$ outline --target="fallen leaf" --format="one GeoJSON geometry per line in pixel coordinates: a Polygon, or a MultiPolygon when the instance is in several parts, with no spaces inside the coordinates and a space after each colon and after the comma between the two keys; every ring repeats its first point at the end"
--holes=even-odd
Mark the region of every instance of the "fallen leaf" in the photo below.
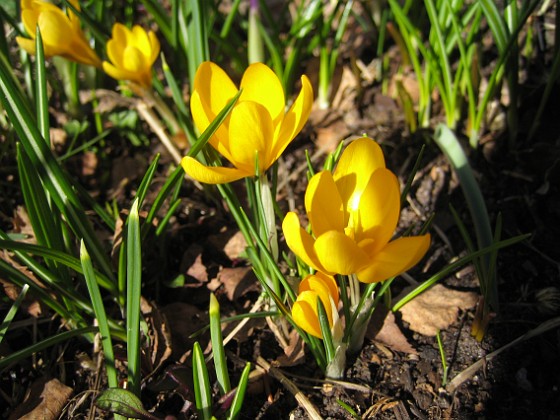
{"type": "Polygon", "coordinates": [[[374,314],[366,332],[366,337],[373,340],[380,342],[395,351],[410,354],[418,354],[416,350],[408,341],[395,321],[395,315],[384,307],[378,307],[374,313],[374,314]]]}
{"type": "Polygon", "coordinates": [[[194,262],[187,271],[187,275],[191,276],[200,282],[208,282],[208,275],[206,266],[202,263],[202,254],[198,254],[194,262]]]}
{"type": "Polygon", "coordinates": [[[295,329],[291,331],[289,338],[289,344],[284,349],[284,354],[278,357],[277,361],[280,367],[290,367],[302,364],[305,360],[305,353],[303,347],[303,341],[300,336],[295,329]]]}
{"type": "Polygon", "coordinates": [[[435,336],[439,330],[444,330],[457,320],[459,309],[464,310],[474,307],[477,301],[477,297],[476,293],[470,292],[465,292],[449,289],[441,285],[435,285],[402,307],[400,311],[402,315],[402,319],[408,323],[410,329],[426,336],[435,336]]]}
{"type": "Polygon", "coordinates": [[[166,318],[161,312],[155,303],[150,302],[142,297],[141,302],[141,311],[149,326],[148,331],[150,345],[143,350],[147,353],[144,362],[149,365],[149,371],[145,379],[153,375],[172,354],[172,338],[168,327],[166,318]]]}
{"type": "Polygon", "coordinates": [[[201,245],[197,244],[192,244],[185,250],[181,259],[180,266],[181,272],[184,272],[200,283],[204,283],[208,281],[208,276],[206,268],[202,262],[202,254],[204,249],[201,245]]]}
{"type": "Polygon", "coordinates": [[[223,249],[224,252],[228,258],[232,261],[238,259],[245,250],[247,246],[247,243],[243,234],[241,231],[238,231],[228,240],[223,249]]]}
{"type": "Polygon", "coordinates": [[[234,301],[248,292],[258,290],[252,271],[251,267],[236,267],[232,268],[223,268],[218,275],[218,279],[223,285],[227,296],[230,301],[234,301]]]}
{"type": "Polygon", "coordinates": [[[160,312],[164,315],[167,322],[168,329],[171,336],[172,360],[179,360],[183,354],[191,350],[195,341],[201,342],[201,346],[205,346],[207,338],[205,333],[204,337],[199,336],[190,338],[190,336],[204,327],[208,325],[207,315],[195,306],[180,302],[175,302],[161,308],[160,312]]]}
{"type": "Polygon", "coordinates": [[[94,176],[98,167],[99,163],[98,153],[91,151],[84,151],[82,158],[82,164],[81,168],[82,172],[82,176],[87,177],[94,176]]]}
{"type": "Polygon", "coordinates": [[[44,377],[35,381],[31,386],[29,394],[22,404],[17,407],[10,416],[10,420],[15,419],[23,419],[27,420],[38,419],[48,420],[53,419],[57,419],[62,411],[73,391],[73,389],[65,385],[57,379],[48,380],[44,377]]]}

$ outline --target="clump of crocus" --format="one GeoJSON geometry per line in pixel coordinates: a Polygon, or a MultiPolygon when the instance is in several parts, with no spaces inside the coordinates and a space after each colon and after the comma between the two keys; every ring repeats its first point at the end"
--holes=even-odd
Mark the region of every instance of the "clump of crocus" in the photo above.
{"type": "MultiPolygon", "coordinates": [[[[311,84],[306,76],[301,77],[301,91],[287,112],[285,108],[285,96],[280,80],[270,68],[261,63],[254,63],[248,67],[242,78],[240,86],[242,92],[230,113],[208,142],[231,163],[234,167],[209,167],[188,156],[183,158],[182,165],[188,175],[202,183],[217,184],[225,183],[262,174],[276,161],[288,145],[300,131],[307,120],[312,106],[313,96],[311,84]]],[[[217,65],[211,62],[203,62],[196,73],[191,101],[191,110],[194,121],[200,133],[204,131],[233,97],[238,93],[238,89],[225,72],[217,65]]]]}
{"type": "Polygon", "coordinates": [[[361,138],[351,143],[344,151],[334,172],[323,170],[312,177],[305,194],[305,206],[312,234],[302,228],[297,213],[289,212],[283,222],[282,228],[289,248],[307,264],[317,270],[329,274],[356,275],[361,282],[370,283],[382,281],[401,274],[416,264],[426,253],[430,243],[430,235],[403,237],[391,241],[400,216],[400,189],[397,177],[385,167],[384,157],[379,145],[369,138],[361,138]]]}
{"type": "Polygon", "coordinates": [[[132,30],[119,23],[115,23],[112,29],[112,37],[107,43],[106,50],[110,62],[104,61],[102,65],[105,72],[116,80],[127,80],[135,83],[144,88],[150,88],[152,84],[152,67],[160,52],[160,44],[156,36],[152,31],[146,32],[142,27],[135,25],[132,30]]]}
{"type": "MultiPolygon", "coordinates": [[[[39,27],[42,39],[44,52],[46,57],[60,56],[72,61],[101,68],[101,61],[95,52],[90,46],[80,26],[80,19],[69,7],[66,13],[52,4],[37,0],[21,0],[21,14],[24,27],[30,38],[16,37],[19,46],[31,54],[36,54],[35,46],[36,28],[39,27]]],[[[81,10],[77,0],[68,0],[76,9],[81,10]]]]}
{"type": "Polygon", "coordinates": [[[292,307],[292,318],[297,325],[306,332],[318,338],[323,338],[320,325],[317,300],[320,298],[328,318],[330,328],[339,328],[338,304],[339,298],[338,287],[334,278],[318,271],[315,274],[309,275],[302,280],[299,286],[299,292],[297,298],[292,307]]]}

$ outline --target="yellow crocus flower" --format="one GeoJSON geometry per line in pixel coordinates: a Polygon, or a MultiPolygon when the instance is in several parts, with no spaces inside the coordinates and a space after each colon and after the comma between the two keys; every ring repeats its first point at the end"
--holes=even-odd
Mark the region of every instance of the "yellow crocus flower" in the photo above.
{"type": "MultiPolygon", "coordinates": [[[[229,182],[263,173],[276,161],[288,145],[301,130],[308,118],[313,100],[313,93],[311,85],[306,75],[301,77],[301,91],[288,111],[285,110],[285,96],[280,80],[270,68],[261,63],[253,63],[244,72],[240,85],[242,92],[233,109],[208,142],[231,163],[234,167],[208,167],[189,157],[183,157],[182,166],[188,175],[202,183],[217,184],[229,182]]],[[[238,93],[238,89],[226,73],[217,65],[211,62],[203,62],[197,70],[191,101],[191,110],[194,121],[199,131],[203,132],[232,98],[238,93]]]]}
{"type": "MultiPolygon", "coordinates": [[[[24,27],[30,38],[16,37],[19,46],[31,54],[35,54],[35,47],[36,27],[39,26],[43,43],[45,57],[60,56],[72,61],[101,68],[101,61],[95,52],[90,46],[80,26],[80,19],[69,8],[66,14],[59,8],[47,2],[36,0],[21,0],[21,14],[24,27]]],[[[81,10],[77,0],[68,0],[76,9],[81,10]]]]}
{"type": "Polygon", "coordinates": [[[294,321],[298,326],[306,332],[318,338],[322,338],[317,305],[317,299],[321,299],[327,315],[331,329],[337,323],[339,318],[337,308],[339,300],[338,288],[334,278],[325,274],[317,271],[315,274],[305,277],[300,284],[297,298],[293,305],[291,313],[294,321]]]}
{"type": "Polygon", "coordinates": [[[150,88],[152,84],[152,66],[159,54],[160,50],[160,44],[156,36],[152,31],[146,32],[142,27],[135,25],[132,30],[119,23],[115,23],[112,29],[112,37],[107,43],[106,48],[108,57],[111,62],[103,61],[103,70],[110,76],[118,80],[127,80],[135,83],[144,88],[150,88]]]}
{"type": "Polygon", "coordinates": [[[430,235],[404,237],[391,241],[400,216],[400,189],[397,177],[385,167],[384,157],[379,145],[369,138],[361,138],[351,143],[344,151],[334,172],[322,171],[312,177],[305,194],[305,206],[313,236],[303,229],[296,213],[289,212],[283,222],[283,231],[289,248],[306,263],[315,269],[329,274],[356,275],[360,281],[367,283],[382,281],[402,273],[414,266],[426,253],[430,243],[430,235]]]}

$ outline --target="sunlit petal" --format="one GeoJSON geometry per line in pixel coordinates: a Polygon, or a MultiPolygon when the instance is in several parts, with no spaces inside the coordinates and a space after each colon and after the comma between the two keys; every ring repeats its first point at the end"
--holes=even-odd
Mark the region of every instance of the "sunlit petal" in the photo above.
{"type": "MultiPolygon", "coordinates": [[[[79,19],[68,8],[68,15],[59,8],[52,4],[41,1],[36,1],[22,0],[21,5],[22,13],[21,13],[23,25],[31,40],[35,39],[36,31],[36,27],[39,26],[41,32],[45,57],[60,56],[79,63],[101,67],[101,61],[97,55],[89,45],[80,27],[79,19]]],[[[24,49],[31,54],[35,54],[35,47],[31,48],[30,42],[17,40],[24,49]]]]}
{"type": "Polygon", "coordinates": [[[321,171],[312,177],[309,182],[305,195],[305,206],[311,226],[313,234],[317,237],[326,231],[335,230],[342,231],[345,226],[344,215],[341,200],[335,185],[332,175],[329,171],[321,171]]]}
{"type": "Polygon", "coordinates": [[[69,35],[72,31],[67,18],[59,9],[58,12],[52,11],[47,11],[40,14],[37,23],[40,29],[43,42],[44,45],[48,45],[52,51],[57,51],[52,55],[57,55],[62,52],[66,52],[69,41],[69,35]]]}
{"type": "Polygon", "coordinates": [[[358,246],[354,241],[343,233],[338,231],[329,231],[316,238],[314,245],[314,249],[321,264],[324,268],[324,273],[332,274],[336,273],[346,275],[355,273],[362,269],[368,262],[368,257],[358,246]]]}
{"type": "Polygon", "coordinates": [[[374,239],[376,245],[374,252],[380,249],[391,239],[398,222],[400,211],[400,190],[397,177],[390,171],[384,168],[380,168],[373,173],[361,196],[358,209],[351,214],[354,219],[356,242],[366,238],[374,239]]]}
{"type": "Polygon", "coordinates": [[[313,268],[319,271],[326,271],[319,262],[317,255],[314,248],[314,239],[301,227],[298,216],[293,212],[288,212],[283,221],[282,228],[288,247],[304,262],[313,268]]]}
{"type": "Polygon", "coordinates": [[[276,161],[289,144],[299,133],[309,118],[313,102],[313,90],[309,80],[304,74],[301,78],[302,87],[298,96],[284,117],[276,137],[272,153],[276,161]]]}
{"type": "Polygon", "coordinates": [[[115,66],[123,67],[123,54],[124,50],[123,46],[118,43],[115,39],[110,39],[106,45],[106,49],[107,55],[111,63],[114,63],[115,66]]]}
{"type": "MultiPolygon", "coordinates": [[[[204,111],[208,116],[209,120],[213,120],[216,116],[238,92],[238,90],[229,77],[219,66],[211,62],[203,62],[197,70],[194,82],[194,89],[200,96],[204,111]]],[[[202,132],[201,127],[198,127],[202,132]]]]}
{"type": "Polygon", "coordinates": [[[22,3],[22,8],[21,17],[25,30],[30,37],[35,38],[36,28],[39,16],[39,10],[30,7],[25,9],[22,3]]]}
{"type": "Polygon", "coordinates": [[[138,73],[144,70],[145,63],[144,62],[144,57],[139,49],[132,45],[128,45],[124,48],[123,55],[123,69],[128,71],[133,74],[138,73]]]}
{"type": "Polygon", "coordinates": [[[320,325],[317,310],[317,304],[318,294],[312,291],[305,291],[300,294],[294,303],[291,311],[292,317],[297,325],[306,332],[318,338],[322,338],[320,325]]]}
{"type": "Polygon", "coordinates": [[[80,63],[97,67],[101,67],[102,62],[93,49],[89,45],[87,41],[83,36],[76,36],[72,41],[71,46],[68,51],[60,55],[72,61],[75,61],[80,63]]]}
{"type": "Polygon", "coordinates": [[[317,284],[320,284],[325,287],[329,294],[335,302],[339,302],[339,297],[338,286],[334,278],[331,276],[319,271],[314,274],[308,275],[301,281],[298,290],[299,294],[300,293],[307,290],[317,290],[317,284]]]}
{"type": "Polygon", "coordinates": [[[129,72],[120,68],[118,68],[108,62],[102,62],[102,67],[105,73],[109,75],[111,77],[117,80],[126,79],[130,76],[129,72]]]}
{"type": "Polygon", "coordinates": [[[348,211],[356,207],[361,193],[369,181],[372,174],[379,168],[385,167],[384,157],[380,146],[374,141],[368,138],[360,138],[349,144],[344,151],[335,169],[334,176],[341,197],[348,211]]]}
{"type": "Polygon", "coordinates": [[[254,63],[247,68],[243,75],[240,87],[243,91],[240,98],[240,102],[245,101],[253,101],[261,104],[267,109],[275,125],[284,114],[285,100],[283,88],[278,76],[267,66],[261,63],[254,63]]]}
{"type": "Polygon", "coordinates": [[[387,244],[382,250],[377,253],[366,267],[356,273],[360,281],[367,283],[379,282],[398,275],[406,271],[419,262],[428,250],[430,243],[430,235],[425,235],[421,236],[417,236],[400,238],[387,244]]]}
{"type": "Polygon", "coordinates": [[[267,109],[259,103],[243,101],[235,106],[231,113],[229,125],[229,138],[236,141],[230,141],[229,150],[234,163],[239,168],[251,173],[255,174],[257,155],[259,166],[259,173],[263,172],[273,163],[270,159],[270,151],[273,128],[271,119],[267,109]]]}
{"type": "MultiPolygon", "coordinates": [[[[25,38],[17,36],[16,39],[18,45],[28,53],[32,55],[35,55],[36,50],[35,45],[35,40],[33,39],[25,38]]],[[[45,51],[45,55],[47,56],[47,54],[45,51]]]]}
{"type": "Polygon", "coordinates": [[[134,25],[132,29],[132,36],[133,40],[132,40],[131,44],[135,47],[141,52],[143,56],[147,58],[151,56],[151,49],[152,47],[147,33],[142,27],[138,25],[134,25]]]}
{"type": "Polygon", "coordinates": [[[118,72],[112,71],[109,75],[120,80],[127,80],[135,83],[145,88],[151,87],[152,79],[151,74],[152,66],[154,61],[152,58],[157,56],[159,52],[159,43],[153,44],[150,37],[154,37],[152,33],[148,34],[142,27],[135,25],[132,30],[117,22],[113,27],[112,32],[112,39],[108,41],[106,48],[108,57],[112,65],[119,70],[118,72]],[[158,48],[152,51],[152,45],[158,48]]]}
{"type": "MultiPolygon", "coordinates": [[[[190,101],[191,113],[196,126],[201,134],[205,131],[211,123],[215,117],[210,113],[208,114],[198,91],[194,91],[190,101]]],[[[225,120],[218,128],[217,130],[209,140],[209,142],[214,148],[231,162],[232,162],[232,157],[229,151],[229,146],[227,122],[225,120]]]]}
{"type": "Polygon", "coordinates": [[[197,181],[209,184],[220,184],[232,182],[247,176],[249,175],[245,172],[236,168],[214,167],[209,167],[202,164],[195,159],[190,157],[183,157],[181,164],[186,173],[191,177],[197,181]]]}
{"type": "Polygon", "coordinates": [[[149,61],[152,66],[154,62],[155,62],[159,54],[160,50],[161,49],[159,40],[155,34],[154,32],[150,31],[148,35],[151,48],[151,54],[149,57],[149,61]]]}

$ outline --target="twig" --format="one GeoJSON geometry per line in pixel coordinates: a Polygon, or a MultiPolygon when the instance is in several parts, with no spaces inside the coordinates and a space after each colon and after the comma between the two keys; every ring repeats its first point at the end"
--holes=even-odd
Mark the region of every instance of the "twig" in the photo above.
{"type": "Polygon", "coordinates": [[[504,351],[517,344],[555,328],[560,327],[560,317],[557,317],[544,322],[537,327],[531,330],[509,343],[482,358],[461,372],[451,380],[445,388],[449,393],[453,393],[459,386],[469,379],[481,368],[488,362],[504,351]]]}
{"type": "Polygon", "coordinates": [[[174,159],[175,163],[179,165],[181,161],[181,156],[179,152],[167,134],[165,128],[158,118],[145,102],[139,99],[136,104],[137,111],[140,115],[150,126],[153,132],[157,135],[160,140],[172,157],[174,159]]]}
{"type": "MultiPolygon", "coordinates": [[[[251,318],[244,318],[243,320],[239,322],[236,326],[228,335],[223,341],[224,346],[232,339],[236,336],[236,335],[244,326],[249,320],[251,318]]],[[[261,307],[263,303],[263,295],[261,295],[255,303],[249,312],[250,313],[254,313],[258,311],[261,307]]]]}
{"type": "Polygon", "coordinates": [[[272,366],[265,360],[259,356],[256,363],[270,375],[276,379],[291,393],[292,393],[299,404],[307,413],[310,419],[315,420],[323,420],[316,408],[295,384],[289,379],[278,369],[272,366]]]}

